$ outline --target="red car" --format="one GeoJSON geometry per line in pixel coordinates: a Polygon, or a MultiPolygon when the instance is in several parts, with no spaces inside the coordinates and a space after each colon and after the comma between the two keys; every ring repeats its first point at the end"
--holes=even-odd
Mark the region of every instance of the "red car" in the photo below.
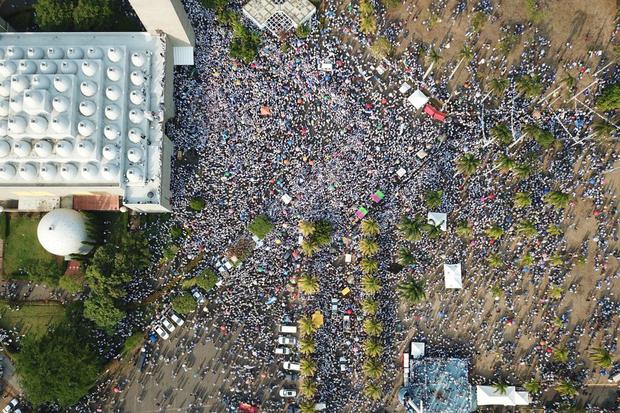
{"type": "Polygon", "coordinates": [[[258,409],[255,407],[247,403],[240,403],[238,410],[241,412],[252,413],[258,413],[258,409]]]}

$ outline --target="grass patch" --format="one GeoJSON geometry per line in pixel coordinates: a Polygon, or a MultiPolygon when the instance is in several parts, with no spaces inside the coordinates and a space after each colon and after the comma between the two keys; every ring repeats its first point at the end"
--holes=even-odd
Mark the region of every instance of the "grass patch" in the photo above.
{"type": "Polygon", "coordinates": [[[29,303],[20,305],[17,309],[12,309],[6,300],[0,300],[0,326],[8,329],[16,327],[22,334],[28,334],[37,337],[41,337],[48,331],[49,327],[58,325],[65,318],[65,309],[61,304],[55,303],[50,303],[46,304],[40,303],[29,303]]]}
{"type": "Polygon", "coordinates": [[[125,341],[123,345],[122,354],[127,354],[133,351],[139,347],[143,343],[144,339],[144,332],[137,332],[128,337],[125,341]]]}
{"type": "Polygon", "coordinates": [[[273,226],[269,219],[264,215],[259,215],[255,217],[255,218],[249,226],[248,228],[251,233],[255,235],[260,239],[264,239],[267,234],[272,230],[273,226]]]}

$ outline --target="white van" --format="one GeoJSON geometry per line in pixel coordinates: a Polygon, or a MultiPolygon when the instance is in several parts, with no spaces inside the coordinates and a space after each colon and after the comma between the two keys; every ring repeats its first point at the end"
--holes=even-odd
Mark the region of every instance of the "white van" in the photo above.
{"type": "Polygon", "coordinates": [[[300,371],[300,364],[298,363],[285,361],[284,363],[283,361],[283,369],[287,370],[296,371],[300,371]]]}
{"type": "Polygon", "coordinates": [[[292,334],[296,334],[297,332],[297,327],[293,325],[281,325],[279,331],[281,333],[292,334]]]}

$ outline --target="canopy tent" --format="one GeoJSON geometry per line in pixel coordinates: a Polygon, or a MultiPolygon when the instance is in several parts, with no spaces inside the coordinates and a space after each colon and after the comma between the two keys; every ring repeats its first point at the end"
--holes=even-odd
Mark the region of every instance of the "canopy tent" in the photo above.
{"type": "Polygon", "coordinates": [[[410,354],[413,359],[417,359],[423,357],[425,354],[425,343],[421,342],[411,342],[410,349],[410,354]]]}
{"type": "Polygon", "coordinates": [[[457,264],[444,264],[444,274],[445,288],[460,289],[462,288],[461,267],[461,263],[457,264]]]}
{"type": "Polygon", "coordinates": [[[376,192],[370,195],[370,198],[376,203],[377,203],[381,202],[384,198],[384,194],[379,190],[376,191],[376,192]]]}
{"type": "Polygon", "coordinates": [[[427,219],[427,223],[435,226],[440,225],[441,230],[445,232],[446,230],[447,232],[447,215],[446,213],[434,212],[428,212],[427,219]]]}
{"type": "Polygon", "coordinates": [[[402,178],[406,173],[406,170],[402,167],[397,170],[396,174],[398,178],[402,178]]]}
{"type": "Polygon", "coordinates": [[[505,394],[501,394],[492,386],[476,386],[477,403],[479,406],[484,405],[499,405],[508,406],[529,405],[529,392],[517,391],[514,386],[507,386],[505,394]]]}
{"type": "Polygon", "coordinates": [[[429,99],[422,91],[418,89],[411,95],[407,98],[407,101],[413,105],[416,109],[417,110],[421,109],[427,103],[429,99]]]}
{"type": "Polygon", "coordinates": [[[292,197],[291,197],[287,194],[283,194],[285,195],[282,195],[281,199],[284,204],[288,204],[292,201],[292,197]]]}
{"type": "Polygon", "coordinates": [[[400,86],[399,91],[402,95],[403,94],[407,93],[411,88],[411,86],[407,83],[405,82],[400,86]]]}
{"type": "Polygon", "coordinates": [[[352,254],[345,254],[345,263],[351,263],[352,261],[352,254]]]}
{"type": "Polygon", "coordinates": [[[416,151],[416,156],[421,160],[427,157],[428,155],[428,154],[424,149],[420,149],[417,153],[416,151]]]}
{"type": "Polygon", "coordinates": [[[360,206],[356,211],[355,214],[357,218],[362,219],[368,214],[368,210],[364,207],[360,206]]]}
{"type": "Polygon", "coordinates": [[[263,116],[271,116],[271,110],[269,107],[269,106],[264,105],[260,107],[260,115],[263,116]]]}
{"type": "Polygon", "coordinates": [[[425,107],[424,105],[424,112],[428,115],[435,120],[442,122],[446,119],[446,114],[440,111],[431,105],[427,103],[425,107]]]}

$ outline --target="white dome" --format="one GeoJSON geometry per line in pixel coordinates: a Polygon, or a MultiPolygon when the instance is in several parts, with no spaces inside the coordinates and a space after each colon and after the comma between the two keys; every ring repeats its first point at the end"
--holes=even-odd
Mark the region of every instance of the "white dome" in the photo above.
{"type": "Polygon", "coordinates": [[[63,164],[60,170],[60,174],[62,178],[66,180],[70,180],[74,179],[77,175],[77,167],[72,163],[65,163],[67,164],[63,164]]]}
{"type": "Polygon", "coordinates": [[[60,66],[60,72],[64,74],[76,74],[77,72],[77,64],[73,61],[63,61],[60,66]]]}
{"type": "Polygon", "coordinates": [[[118,86],[114,85],[113,85],[106,87],[105,93],[107,98],[113,101],[116,101],[120,98],[121,94],[121,90],[118,86]]]}
{"type": "Polygon", "coordinates": [[[12,83],[11,86],[14,91],[19,93],[23,91],[29,87],[29,82],[27,77],[23,75],[14,75],[11,79],[12,83]]]}
{"type": "Polygon", "coordinates": [[[130,75],[130,79],[132,84],[136,86],[140,86],[141,85],[145,82],[145,78],[144,74],[140,71],[132,71],[130,75]]]}
{"type": "Polygon", "coordinates": [[[52,152],[53,147],[51,143],[45,140],[39,140],[34,146],[34,150],[36,154],[40,157],[48,157],[52,152]]]}
{"type": "Polygon", "coordinates": [[[103,57],[103,53],[100,48],[96,47],[89,47],[86,51],[86,56],[90,59],[100,59],[103,57]]]}
{"type": "Polygon", "coordinates": [[[111,144],[110,144],[103,146],[102,154],[105,159],[110,160],[115,159],[118,153],[118,150],[115,145],[111,144]]]}
{"type": "Polygon", "coordinates": [[[73,150],[73,144],[70,142],[66,140],[61,140],[56,143],[55,147],[55,151],[58,155],[62,157],[66,157],[70,156],[73,150]]]}
{"type": "Polygon", "coordinates": [[[26,54],[27,58],[32,59],[42,59],[44,56],[44,52],[42,48],[38,47],[29,47],[26,52],[26,54]]]}
{"type": "Polygon", "coordinates": [[[81,172],[82,176],[86,179],[93,179],[97,177],[98,173],[98,168],[95,164],[89,163],[88,164],[84,164],[81,168],[81,172]]]}
{"type": "Polygon", "coordinates": [[[139,148],[130,148],[127,152],[127,159],[131,162],[135,163],[140,162],[143,156],[143,151],[139,148]]]}
{"type": "Polygon", "coordinates": [[[91,97],[94,96],[97,91],[97,86],[94,82],[90,81],[83,81],[80,85],[80,90],[83,95],[87,97],[91,97]]]}
{"type": "Polygon", "coordinates": [[[0,179],[4,180],[8,180],[13,178],[15,176],[16,172],[16,168],[11,164],[0,164],[0,179]]]}
{"type": "Polygon", "coordinates": [[[10,93],[10,80],[6,79],[0,83],[0,96],[5,97],[9,97],[10,93]]]}
{"type": "Polygon", "coordinates": [[[56,165],[55,165],[51,163],[46,163],[41,166],[40,171],[40,176],[45,180],[51,180],[56,177],[58,171],[56,165]]]}
{"type": "Polygon", "coordinates": [[[23,106],[25,110],[28,111],[28,109],[37,109],[43,106],[45,102],[45,95],[44,91],[38,90],[28,90],[24,92],[23,106]]]}
{"type": "Polygon", "coordinates": [[[137,124],[141,123],[144,119],[144,114],[142,110],[140,109],[132,109],[129,113],[129,119],[132,123],[137,124]]]}
{"type": "Polygon", "coordinates": [[[54,87],[57,91],[62,93],[68,90],[71,84],[70,80],[67,78],[63,76],[55,76],[53,81],[54,87]]]}
{"type": "Polygon", "coordinates": [[[26,141],[16,141],[14,144],[13,149],[14,153],[19,157],[25,157],[29,155],[32,149],[32,147],[30,143],[26,141]]]}
{"type": "Polygon", "coordinates": [[[70,59],[82,59],[84,55],[82,48],[78,47],[71,47],[67,49],[66,54],[67,58],[70,59]]]}
{"type": "Polygon", "coordinates": [[[20,74],[32,74],[36,72],[37,68],[36,64],[33,61],[29,60],[23,60],[19,62],[18,67],[17,69],[20,74]]]}
{"type": "Polygon", "coordinates": [[[34,132],[37,133],[43,133],[46,129],[47,131],[48,124],[48,120],[41,116],[34,116],[30,118],[29,128],[34,132]]]}
{"type": "Polygon", "coordinates": [[[10,98],[9,105],[11,111],[16,112],[21,112],[23,107],[23,96],[24,95],[20,94],[18,95],[10,98]]]}
{"type": "Polygon", "coordinates": [[[141,129],[137,128],[131,128],[128,133],[129,140],[134,143],[140,143],[143,137],[143,135],[141,129]]]}
{"type": "Polygon", "coordinates": [[[86,76],[91,77],[97,73],[98,67],[97,63],[92,63],[88,61],[84,61],[81,66],[82,71],[86,76]]]}
{"type": "Polygon", "coordinates": [[[62,59],[64,55],[64,52],[62,48],[58,48],[50,47],[48,48],[47,49],[47,57],[50,59],[62,59]]]}
{"type": "Polygon", "coordinates": [[[52,129],[57,133],[64,133],[68,132],[70,123],[67,115],[65,114],[60,114],[52,119],[52,129]]]}
{"type": "Polygon", "coordinates": [[[36,89],[49,89],[50,83],[49,79],[47,77],[36,75],[35,74],[32,78],[31,83],[31,88],[36,89]]]}
{"type": "Polygon", "coordinates": [[[90,116],[94,114],[96,110],[96,105],[93,101],[87,100],[80,102],[79,109],[80,113],[85,116],[90,116]]]}
{"type": "Polygon", "coordinates": [[[4,99],[0,100],[0,116],[4,117],[8,116],[9,112],[9,103],[7,99],[4,99]]]}
{"type": "Polygon", "coordinates": [[[77,147],[77,151],[80,156],[85,157],[89,156],[93,151],[94,150],[94,146],[92,142],[87,140],[84,140],[79,143],[77,147]]]}
{"type": "Polygon", "coordinates": [[[37,176],[37,172],[36,168],[33,164],[29,163],[25,163],[25,164],[20,165],[18,172],[21,178],[27,181],[31,181],[35,179],[37,176]]]}
{"type": "Polygon", "coordinates": [[[52,108],[58,112],[64,112],[68,110],[70,103],[69,99],[68,98],[64,96],[58,95],[59,96],[55,96],[52,100],[52,108]]]}
{"type": "Polygon", "coordinates": [[[120,61],[122,57],[122,51],[118,48],[117,48],[112,47],[107,50],[107,55],[109,60],[115,63],[120,61]]]}
{"type": "Polygon", "coordinates": [[[120,138],[120,132],[116,126],[114,125],[106,125],[104,129],[104,136],[109,140],[116,140],[119,136],[120,138]]]}
{"type": "Polygon", "coordinates": [[[86,119],[80,121],[77,126],[78,133],[82,135],[83,136],[87,137],[93,134],[95,130],[95,128],[94,123],[86,119]]]}
{"type": "Polygon", "coordinates": [[[25,130],[27,125],[26,121],[23,117],[19,116],[14,116],[13,118],[9,119],[8,126],[8,130],[12,133],[23,133],[25,130]]]}
{"type": "Polygon", "coordinates": [[[37,232],[38,239],[43,248],[52,254],[62,256],[68,256],[74,254],[85,254],[93,247],[83,244],[88,238],[84,216],[75,210],[61,208],[52,211],[43,216],[38,225],[37,232]]]}
{"type": "Polygon", "coordinates": [[[3,137],[8,135],[8,123],[6,119],[0,119],[0,137],[3,137]]]}
{"type": "Polygon", "coordinates": [[[144,94],[136,90],[134,90],[130,92],[130,101],[135,105],[139,105],[144,102],[144,94]]]}
{"type": "Polygon", "coordinates": [[[131,61],[134,66],[138,67],[142,67],[145,63],[146,60],[144,54],[143,54],[139,52],[134,52],[131,57],[131,61]]]}
{"type": "Polygon", "coordinates": [[[135,183],[139,182],[143,180],[142,172],[140,168],[135,167],[131,167],[127,169],[126,175],[129,182],[135,183]]]}
{"type": "Polygon", "coordinates": [[[106,73],[108,79],[112,81],[117,81],[121,79],[122,73],[120,69],[118,67],[114,66],[109,66],[106,73]]]}
{"type": "Polygon", "coordinates": [[[6,58],[9,59],[22,59],[24,55],[23,51],[20,47],[10,46],[6,48],[6,58]]]}
{"type": "Polygon", "coordinates": [[[115,120],[119,118],[121,113],[120,108],[116,105],[114,104],[110,104],[105,107],[105,109],[104,113],[106,118],[110,120],[115,120]]]}
{"type": "Polygon", "coordinates": [[[104,179],[109,180],[113,180],[117,178],[119,174],[119,169],[117,165],[111,163],[103,166],[102,171],[102,175],[104,179]]]}
{"type": "Polygon", "coordinates": [[[57,69],[57,66],[55,62],[49,61],[44,61],[39,64],[39,72],[45,74],[52,74],[56,73],[57,69]]]}
{"type": "Polygon", "coordinates": [[[0,140],[0,157],[4,157],[8,156],[11,150],[11,147],[9,143],[5,140],[0,140]]]}
{"type": "Polygon", "coordinates": [[[3,61],[1,62],[0,63],[0,76],[4,77],[8,77],[11,76],[16,73],[17,67],[14,61],[3,61]]]}

